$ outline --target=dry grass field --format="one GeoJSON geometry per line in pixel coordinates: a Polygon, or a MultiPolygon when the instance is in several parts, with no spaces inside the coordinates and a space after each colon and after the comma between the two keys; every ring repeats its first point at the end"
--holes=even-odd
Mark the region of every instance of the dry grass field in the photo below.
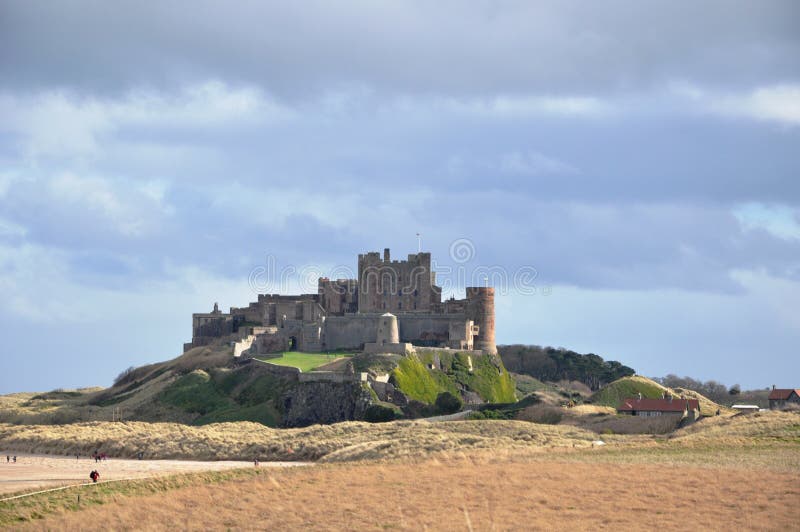
{"type": "Polygon", "coordinates": [[[0,504],[0,526],[74,530],[92,528],[123,530],[204,529],[342,529],[385,530],[628,529],[792,530],[800,520],[800,414],[773,412],[744,416],[718,416],[666,435],[608,435],[599,446],[596,434],[573,427],[542,425],[520,421],[400,422],[382,424],[346,423],[280,431],[252,424],[223,424],[197,428],[171,424],[103,423],[56,427],[0,427],[0,446],[25,445],[55,452],[67,445],[83,446],[101,441],[109,451],[145,441],[165,453],[185,452],[187,456],[228,456],[277,447],[294,449],[293,457],[315,457],[317,464],[310,468],[268,469],[263,467],[210,473],[197,473],[78,488],[0,504]]]}
{"type": "Polygon", "coordinates": [[[30,523],[31,528],[69,530],[96,528],[120,530],[208,529],[359,530],[509,530],[534,529],[581,530],[608,529],[640,530],[665,529],[728,530],[793,529],[800,520],[800,487],[796,473],[769,473],[747,469],[676,467],[653,465],[560,462],[557,457],[544,461],[510,461],[479,456],[468,458],[451,455],[410,463],[339,464],[294,470],[262,470],[259,474],[226,482],[182,487],[163,494],[115,497],[112,503],[87,507],[79,511],[60,510],[43,520],[30,523]]]}

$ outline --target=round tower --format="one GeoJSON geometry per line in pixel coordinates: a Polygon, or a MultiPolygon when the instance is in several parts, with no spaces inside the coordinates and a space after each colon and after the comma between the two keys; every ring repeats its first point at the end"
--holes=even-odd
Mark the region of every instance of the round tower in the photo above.
{"type": "Polygon", "coordinates": [[[467,306],[466,313],[467,318],[473,321],[479,328],[479,333],[474,340],[474,349],[481,349],[488,353],[495,354],[497,353],[495,342],[495,321],[494,298],[494,288],[490,287],[466,287],[467,306]]]}
{"type": "Polygon", "coordinates": [[[386,313],[381,316],[379,320],[378,326],[376,343],[380,345],[393,344],[399,344],[399,330],[396,316],[390,313],[386,313]]]}

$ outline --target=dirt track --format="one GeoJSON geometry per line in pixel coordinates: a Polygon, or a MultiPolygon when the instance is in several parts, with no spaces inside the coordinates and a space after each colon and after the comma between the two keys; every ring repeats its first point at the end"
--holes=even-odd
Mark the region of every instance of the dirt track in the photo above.
{"type": "MultiPolygon", "coordinates": [[[[173,473],[219,470],[254,466],[253,462],[227,461],[137,460],[111,458],[97,463],[90,457],[74,458],[37,455],[17,455],[17,463],[6,462],[6,454],[2,454],[0,464],[0,494],[39,488],[56,487],[89,481],[89,473],[96,469],[101,475],[101,480],[110,480],[126,478],[142,478],[173,473]]],[[[261,462],[259,467],[287,467],[303,464],[295,462],[261,462]]]]}

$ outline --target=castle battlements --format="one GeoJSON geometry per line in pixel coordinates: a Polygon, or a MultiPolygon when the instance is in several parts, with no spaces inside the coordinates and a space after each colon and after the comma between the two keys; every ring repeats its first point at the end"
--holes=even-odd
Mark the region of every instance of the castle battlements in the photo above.
{"type": "Polygon", "coordinates": [[[193,341],[185,344],[184,351],[233,334],[245,339],[254,327],[259,328],[252,345],[260,354],[290,349],[306,351],[363,350],[368,344],[371,351],[379,348],[379,330],[387,325],[385,315],[390,314],[396,324],[398,345],[438,347],[496,353],[495,338],[494,289],[487,287],[467,287],[465,298],[442,301],[440,287],[436,286],[435,272],[431,271],[431,254],[427,252],[409,254],[406,260],[393,260],[387,247],[383,253],[371,252],[358,255],[358,279],[333,279],[319,277],[317,293],[295,295],[259,294],[256,301],[240,308],[232,307],[229,313],[221,313],[215,303],[213,312],[193,314],[193,341]]]}

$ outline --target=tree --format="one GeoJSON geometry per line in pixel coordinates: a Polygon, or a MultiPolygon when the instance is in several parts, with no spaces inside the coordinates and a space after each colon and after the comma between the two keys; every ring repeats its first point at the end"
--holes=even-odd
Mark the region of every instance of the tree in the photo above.
{"type": "Polygon", "coordinates": [[[735,385],[731,386],[728,392],[730,396],[738,395],[741,393],[741,389],[739,384],[733,384],[735,385]]]}

